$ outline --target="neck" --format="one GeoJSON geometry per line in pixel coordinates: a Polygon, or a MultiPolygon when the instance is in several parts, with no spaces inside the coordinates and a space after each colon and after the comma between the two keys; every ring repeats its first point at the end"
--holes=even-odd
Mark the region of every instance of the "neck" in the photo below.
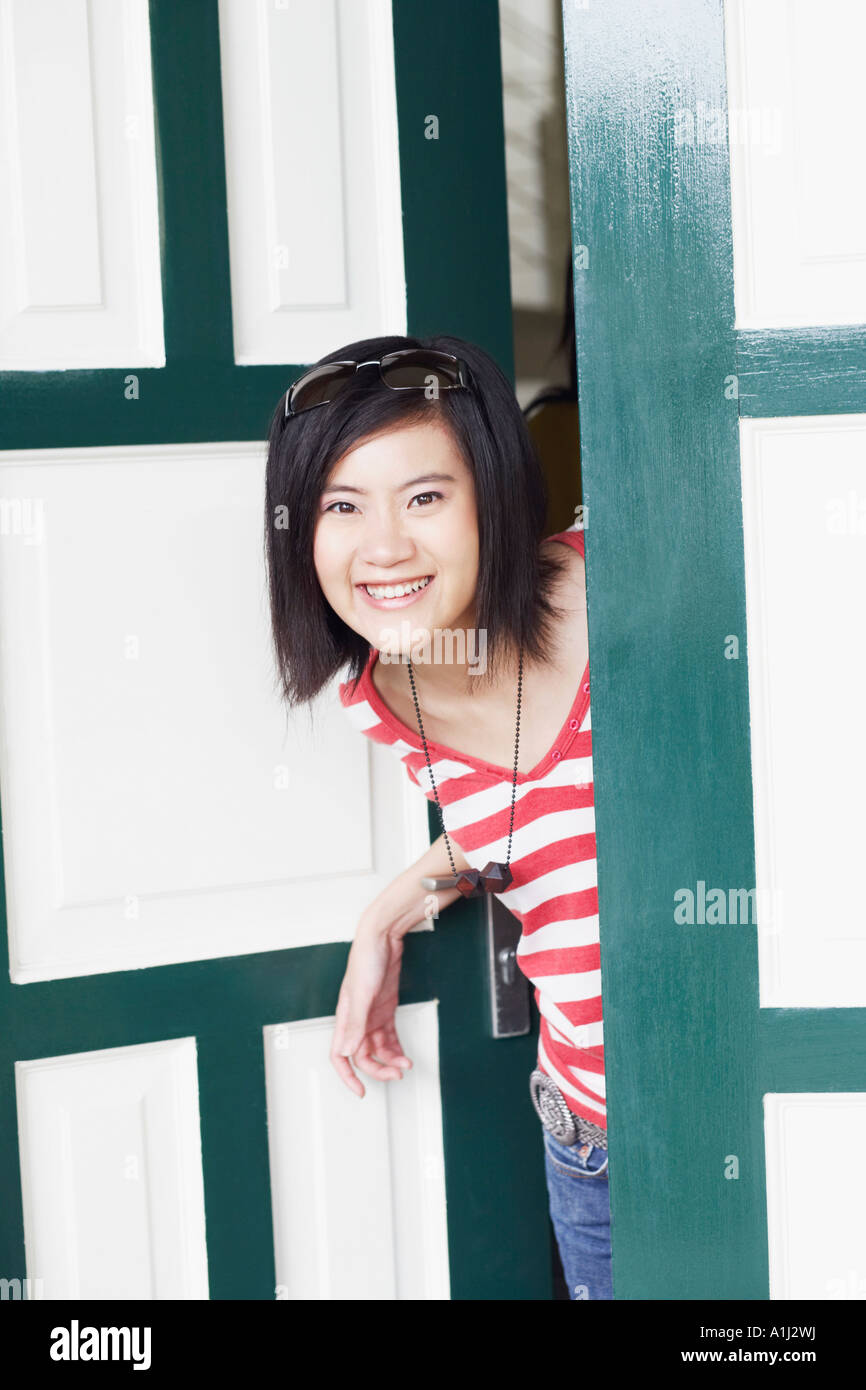
{"type": "Polygon", "coordinates": [[[435,628],[432,632],[410,627],[407,622],[397,648],[392,648],[390,653],[380,652],[379,660],[385,664],[399,664],[407,667],[411,658],[412,669],[419,692],[423,689],[431,695],[442,694],[471,693],[482,684],[487,668],[487,654],[486,633],[471,626],[443,630],[435,628]]]}

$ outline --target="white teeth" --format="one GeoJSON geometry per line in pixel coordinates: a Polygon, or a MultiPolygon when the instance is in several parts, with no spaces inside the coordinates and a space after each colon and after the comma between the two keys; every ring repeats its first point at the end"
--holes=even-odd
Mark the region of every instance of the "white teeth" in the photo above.
{"type": "Polygon", "coordinates": [[[375,599],[387,599],[405,596],[412,592],[416,592],[425,587],[431,581],[429,576],[420,580],[405,584],[378,586],[365,585],[363,586],[371,597],[375,599]]]}

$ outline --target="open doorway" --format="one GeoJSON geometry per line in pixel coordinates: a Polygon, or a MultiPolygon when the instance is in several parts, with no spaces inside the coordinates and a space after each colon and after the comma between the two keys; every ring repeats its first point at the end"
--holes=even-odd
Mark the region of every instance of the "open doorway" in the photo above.
{"type": "Polygon", "coordinates": [[[575,355],[568,166],[561,6],[558,0],[499,0],[500,22],[516,394],[524,412],[545,472],[549,495],[547,535],[572,527],[582,504],[575,355]]]}

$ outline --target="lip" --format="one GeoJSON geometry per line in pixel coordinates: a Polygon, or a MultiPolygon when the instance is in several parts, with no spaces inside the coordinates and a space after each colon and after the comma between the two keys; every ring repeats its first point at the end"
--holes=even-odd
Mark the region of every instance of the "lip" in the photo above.
{"type": "MultiPolygon", "coordinates": [[[[374,599],[366,590],[363,584],[357,584],[355,588],[360,597],[367,605],[382,610],[390,610],[409,606],[427,595],[435,582],[435,575],[429,577],[429,583],[422,589],[410,594],[392,598],[374,599]]],[[[427,577],[422,575],[416,578],[427,577]]],[[[413,582],[409,580],[400,582],[413,582]]]]}

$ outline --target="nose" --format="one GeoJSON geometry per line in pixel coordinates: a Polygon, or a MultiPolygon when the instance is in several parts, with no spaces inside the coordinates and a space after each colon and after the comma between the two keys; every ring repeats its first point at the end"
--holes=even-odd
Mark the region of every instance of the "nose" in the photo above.
{"type": "Polygon", "coordinates": [[[373,568],[383,568],[403,564],[414,555],[414,544],[404,527],[400,515],[386,509],[380,513],[377,508],[371,508],[364,518],[363,532],[359,542],[358,553],[361,562],[373,568]]]}

